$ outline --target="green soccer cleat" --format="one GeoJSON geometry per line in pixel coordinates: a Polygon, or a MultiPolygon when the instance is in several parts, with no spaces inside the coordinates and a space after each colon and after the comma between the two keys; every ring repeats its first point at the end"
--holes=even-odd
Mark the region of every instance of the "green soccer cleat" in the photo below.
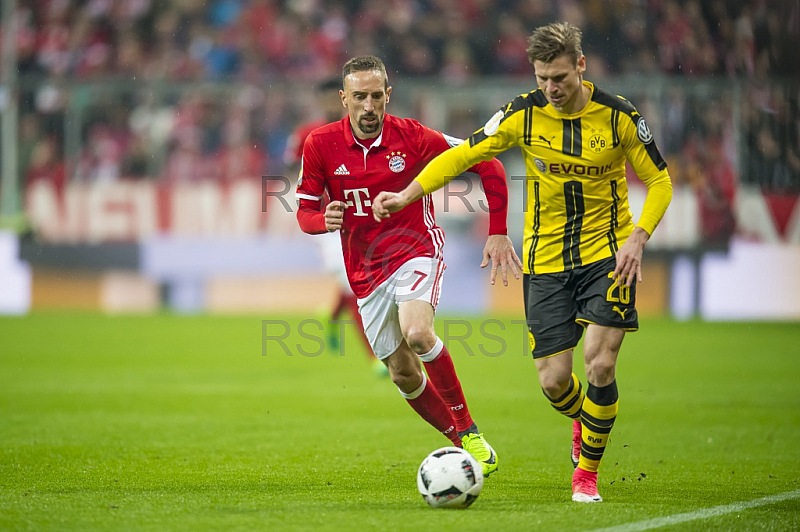
{"type": "Polygon", "coordinates": [[[470,433],[462,436],[462,447],[472,455],[481,465],[484,477],[488,477],[492,473],[498,469],[498,461],[497,456],[494,450],[485,440],[482,433],[478,434],[474,433],[470,433]]]}

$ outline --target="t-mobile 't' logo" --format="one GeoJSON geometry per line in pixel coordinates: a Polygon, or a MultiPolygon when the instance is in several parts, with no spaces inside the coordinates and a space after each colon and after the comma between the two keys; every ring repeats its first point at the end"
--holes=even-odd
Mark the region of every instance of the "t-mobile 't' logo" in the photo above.
{"type": "Polygon", "coordinates": [[[369,190],[366,188],[360,188],[356,189],[344,189],[344,196],[346,200],[346,204],[349,208],[355,206],[356,209],[355,216],[367,216],[368,214],[364,209],[364,207],[371,207],[371,201],[369,198],[369,190]],[[348,199],[350,195],[354,196],[352,200],[348,199]]]}

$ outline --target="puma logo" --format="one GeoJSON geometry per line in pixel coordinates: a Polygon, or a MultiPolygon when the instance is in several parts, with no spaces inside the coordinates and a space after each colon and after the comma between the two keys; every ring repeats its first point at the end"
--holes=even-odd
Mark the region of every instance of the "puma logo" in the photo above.
{"type": "Polygon", "coordinates": [[[547,143],[550,148],[552,149],[551,141],[556,137],[554,136],[550,137],[550,139],[548,139],[544,137],[541,135],[539,135],[538,139],[542,142],[547,143]]]}
{"type": "Polygon", "coordinates": [[[618,307],[619,306],[613,305],[612,310],[616,312],[620,315],[623,320],[625,319],[625,315],[629,309],[625,309],[623,310],[618,307]]]}

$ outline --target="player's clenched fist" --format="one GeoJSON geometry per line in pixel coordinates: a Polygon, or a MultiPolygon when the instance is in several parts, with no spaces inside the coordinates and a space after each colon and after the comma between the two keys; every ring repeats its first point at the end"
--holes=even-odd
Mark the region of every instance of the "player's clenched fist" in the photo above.
{"type": "Polygon", "coordinates": [[[396,212],[403,208],[405,205],[402,201],[399,193],[382,191],[375,198],[372,203],[373,216],[376,221],[380,222],[381,220],[389,217],[391,213],[396,212]]]}
{"type": "Polygon", "coordinates": [[[391,213],[398,212],[410,204],[420,199],[424,194],[422,187],[416,181],[412,181],[405,189],[400,192],[391,192],[383,191],[378,194],[372,202],[373,217],[378,222],[389,217],[391,213]]]}
{"type": "Polygon", "coordinates": [[[333,232],[341,229],[343,224],[343,216],[346,205],[343,201],[332,201],[326,206],[325,215],[325,225],[328,232],[333,232]]]}

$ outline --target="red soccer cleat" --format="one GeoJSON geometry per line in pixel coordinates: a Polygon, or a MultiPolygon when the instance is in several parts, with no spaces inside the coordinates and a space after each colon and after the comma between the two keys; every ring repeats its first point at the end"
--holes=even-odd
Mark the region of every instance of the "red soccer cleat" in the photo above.
{"type": "Polygon", "coordinates": [[[597,488],[597,472],[588,472],[581,468],[576,468],[573,474],[572,485],[573,494],[571,499],[576,502],[589,503],[602,502],[602,498],[599,494],[597,488]]]}
{"type": "Polygon", "coordinates": [[[577,468],[579,462],[581,446],[581,423],[578,419],[573,421],[572,434],[571,457],[574,468],[577,468]]]}

